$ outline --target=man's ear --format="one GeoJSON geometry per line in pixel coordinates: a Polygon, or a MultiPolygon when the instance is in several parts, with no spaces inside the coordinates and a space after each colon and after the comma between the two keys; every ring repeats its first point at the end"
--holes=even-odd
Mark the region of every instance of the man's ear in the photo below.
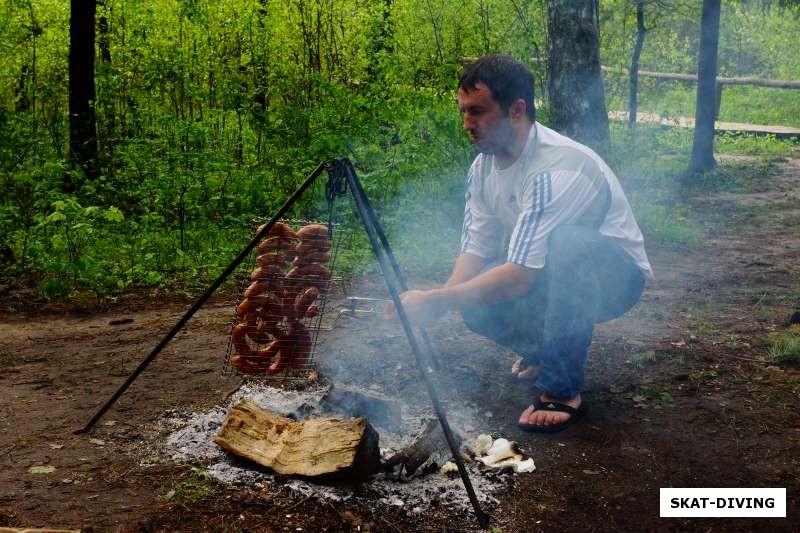
{"type": "Polygon", "coordinates": [[[522,98],[518,99],[509,106],[509,118],[514,119],[518,119],[524,117],[526,114],[526,110],[527,106],[525,101],[522,98]]]}

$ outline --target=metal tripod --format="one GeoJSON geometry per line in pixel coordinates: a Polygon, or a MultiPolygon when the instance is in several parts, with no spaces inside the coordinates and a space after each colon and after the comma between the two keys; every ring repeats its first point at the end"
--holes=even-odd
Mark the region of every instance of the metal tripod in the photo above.
{"type": "Polygon", "coordinates": [[[338,197],[346,195],[348,187],[353,197],[360,217],[368,236],[399,318],[410,345],[417,366],[470,500],[480,525],[485,528],[489,523],[489,516],[483,512],[478,501],[465,466],[457,447],[443,407],[431,377],[435,368],[439,367],[438,358],[425,331],[421,329],[421,335],[425,344],[427,359],[423,355],[400,298],[400,291],[407,291],[407,285],[385,235],[351,163],[347,157],[319,164],[281,207],[278,211],[260,230],[220,275],[192,305],[175,325],[85,426],[74,433],[78,434],[88,432],[191,318],[210,297],[247,257],[255,246],[267,235],[276,222],[282,218],[300,197],[325,170],[329,173],[326,195],[331,213],[334,200],[338,197]]]}

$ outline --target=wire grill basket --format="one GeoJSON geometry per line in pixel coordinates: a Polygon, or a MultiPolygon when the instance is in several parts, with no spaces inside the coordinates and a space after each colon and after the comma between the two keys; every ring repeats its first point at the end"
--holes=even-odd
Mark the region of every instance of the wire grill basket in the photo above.
{"type": "MultiPolygon", "coordinates": [[[[239,296],[231,323],[231,334],[227,347],[222,375],[239,374],[254,379],[266,381],[307,380],[311,371],[316,370],[315,359],[320,330],[331,329],[326,318],[326,308],[331,287],[342,284],[342,278],[333,275],[342,238],[342,232],[337,224],[333,226],[328,245],[315,244],[288,237],[280,249],[254,251],[248,262],[249,270],[241,274],[239,296]]],[[[311,224],[326,225],[306,220],[284,220],[280,221],[296,231],[311,224]]],[[[257,219],[252,222],[253,235],[265,221],[257,219]]]]}

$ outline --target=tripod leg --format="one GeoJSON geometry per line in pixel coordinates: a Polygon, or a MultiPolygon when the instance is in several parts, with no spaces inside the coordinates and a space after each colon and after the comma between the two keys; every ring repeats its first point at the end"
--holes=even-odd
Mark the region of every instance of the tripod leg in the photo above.
{"type": "Polygon", "coordinates": [[[327,162],[319,165],[287,200],[278,211],[238,255],[233,260],[223,272],[193,304],[159,343],[129,376],[126,380],[85,426],[73,433],[79,434],[88,432],[95,424],[157,356],[170,341],[186,324],[199,309],[244,260],[263,237],[267,235],[270,230],[279,219],[283,217],[302,194],[328,166],[327,162]]]}
{"type": "Polygon", "coordinates": [[[367,207],[368,201],[361,188],[354,170],[352,166],[348,160],[344,160],[347,178],[360,216],[379,264],[395,307],[412,350],[417,365],[454,460],[479,523],[483,528],[489,524],[489,517],[482,510],[476,496],[467,471],[460,454],[437,392],[424,366],[421,353],[409,321],[399,297],[398,289],[389,275],[389,266],[383,250],[380,246],[376,229],[371,220],[367,207]]]}

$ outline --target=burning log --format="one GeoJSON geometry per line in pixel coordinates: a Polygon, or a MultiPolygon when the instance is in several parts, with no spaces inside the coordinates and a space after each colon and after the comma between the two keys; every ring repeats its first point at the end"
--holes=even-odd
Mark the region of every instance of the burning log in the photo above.
{"type": "MultiPolygon", "coordinates": [[[[406,475],[411,476],[429,459],[434,459],[430,464],[430,471],[435,471],[439,465],[444,463],[451,455],[439,422],[432,418],[427,423],[423,430],[413,443],[405,449],[389,458],[383,465],[384,470],[392,471],[399,464],[405,471],[406,475]]],[[[455,434],[456,446],[460,446],[460,437],[455,434]]],[[[422,473],[428,473],[427,467],[422,473]]]]}
{"type": "Polygon", "coordinates": [[[360,481],[379,471],[380,459],[377,433],[364,418],[345,420],[338,418],[314,419],[298,422],[262,409],[250,401],[242,400],[231,408],[214,442],[227,451],[269,468],[282,475],[341,477],[360,481]]]}

